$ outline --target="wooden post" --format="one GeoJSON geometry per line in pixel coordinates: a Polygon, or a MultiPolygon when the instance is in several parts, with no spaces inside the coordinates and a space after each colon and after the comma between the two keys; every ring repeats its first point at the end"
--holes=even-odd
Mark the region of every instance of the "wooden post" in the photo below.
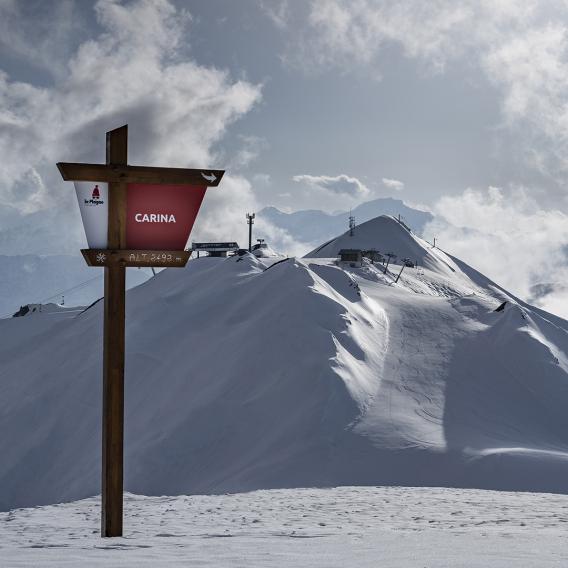
{"type": "Polygon", "coordinates": [[[194,190],[218,186],[224,174],[224,170],[127,166],[127,143],[128,129],[127,125],[106,133],[106,164],[90,164],[58,162],[57,166],[64,181],[81,181],[108,183],[108,220],[107,249],[88,248],[81,251],[89,266],[104,267],[103,407],[102,425],[102,484],[101,535],[105,537],[123,536],[123,469],[125,338],[125,267],[184,267],[191,254],[180,246],[180,250],[164,250],[148,246],[148,250],[137,248],[128,250],[126,240],[126,203],[128,183],[159,185],[182,185],[194,190]]]}
{"type": "MultiPolygon", "coordinates": [[[[125,266],[119,263],[105,267],[104,282],[104,335],[102,443],[102,500],[101,533],[102,537],[115,537],[123,535],[123,451],[124,429],[124,372],[125,350],[125,266]]],[[[108,249],[125,249],[126,186],[125,182],[109,182],[108,234],[108,249]]],[[[106,161],[108,165],[127,165],[127,125],[107,133],[106,161]]]]}

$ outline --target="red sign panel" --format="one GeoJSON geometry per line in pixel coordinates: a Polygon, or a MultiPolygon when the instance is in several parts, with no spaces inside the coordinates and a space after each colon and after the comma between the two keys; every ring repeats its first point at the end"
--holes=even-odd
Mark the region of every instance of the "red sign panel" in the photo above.
{"type": "Polygon", "coordinates": [[[126,248],[133,250],[184,250],[205,193],[206,187],[179,185],[127,184],[126,226],[126,248]]]}

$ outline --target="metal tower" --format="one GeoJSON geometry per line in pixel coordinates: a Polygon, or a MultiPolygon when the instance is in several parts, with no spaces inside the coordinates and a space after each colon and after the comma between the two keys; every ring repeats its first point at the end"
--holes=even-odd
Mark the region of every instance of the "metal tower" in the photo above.
{"type": "Polygon", "coordinates": [[[352,236],[354,235],[355,223],[355,218],[352,214],[350,209],[349,224],[349,235],[352,236]]]}
{"type": "Polygon", "coordinates": [[[248,249],[250,253],[252,249],[252,226],[254,223],[255,213],[250,214],[246,213],[247,224],[249,225],[249,244],[248,249]]]}

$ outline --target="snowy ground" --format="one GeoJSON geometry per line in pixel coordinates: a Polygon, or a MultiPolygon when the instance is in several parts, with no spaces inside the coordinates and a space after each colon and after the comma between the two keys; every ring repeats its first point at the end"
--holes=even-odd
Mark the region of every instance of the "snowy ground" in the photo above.
{"type": "Polygon", "coordinates": [[[568,544],[565,536],[568,523],[568,496],[547,494],[498,492],[474,490],[382,487],[346,487],[331,489],[275,490],[216,496],[145,497],[128,494],[125,503],[125,538],[101,539],[99,535],[99,498],[92,498],[70,503],[0,513],[0,563],[1,567],[28,566],[249,566],[407,567],[564,567],[568,565],[568,544]]]}

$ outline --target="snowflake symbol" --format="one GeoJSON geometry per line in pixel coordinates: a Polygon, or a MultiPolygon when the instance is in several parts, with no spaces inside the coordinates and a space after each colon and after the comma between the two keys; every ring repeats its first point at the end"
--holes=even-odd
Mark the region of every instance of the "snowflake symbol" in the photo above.
{"type": "Polygon", "coordinates": [[[106,260],[106,254],[102,253],[98,253],[96,257],[97,262],[102,263],[104,263],[106,260]]]}

